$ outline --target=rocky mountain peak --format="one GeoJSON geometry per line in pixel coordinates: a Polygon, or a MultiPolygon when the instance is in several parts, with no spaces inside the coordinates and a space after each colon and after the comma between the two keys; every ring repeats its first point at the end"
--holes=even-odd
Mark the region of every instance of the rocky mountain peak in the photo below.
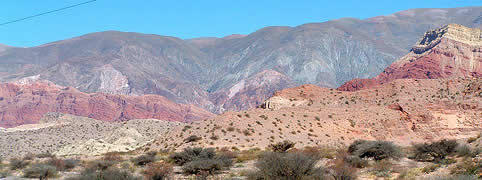
{"type": "Polygon", "coordinates": [[[482,33],[481,29],[470,28],[456,24],[451,24],[438,29],[428,31],[414,47],[410,53],[396,61],[388,67],[381,73],[377,76],[371,79],[354,79],[337,88],[340,90],[345,90],[352,91],[372,87],[398,79],[433,79],[448,78],[469,77],[482,78],[482,33]]]}
{"type": "Polygon", "coordinates": [[[419,54],[423,53],[439,44],[442,39],[446,38],[468,44],[474,46],[478,46],[482,45],[482,31],[481,29],[465,27],[465,26],[457,24],[450,24],[443,27],[436,29],[428,31],[423,36],[416,44],[412,49],[413,52],[419,54]]]}

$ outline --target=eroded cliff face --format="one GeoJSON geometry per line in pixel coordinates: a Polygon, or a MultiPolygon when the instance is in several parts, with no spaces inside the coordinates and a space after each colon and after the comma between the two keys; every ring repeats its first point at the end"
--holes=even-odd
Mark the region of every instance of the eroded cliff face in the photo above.
{"type": "Polygon", "coordinates": [[[452,24],[441,28],[427,32],[421,40],[413,47],[411,52],[388,67],[384,71],[374,78],[370,79],[355,79],[347,82],[338,88],[339,90],[352,91],[371,87],[398,79],[430,79],[445,78],[468,77],[482,77],[482,33],[481,29],[468,28],[460,25],[452,24]]]}
{"type": "Polygon", "coordinates": [[[46,112],[55,112],[66,113],[106,121],[124,121],[134,119],[158,119],[162,120],[187,122],[205,119],[214,115],[202,109],[192,105],[178,104],[171,101],[164,97],[156,95],[131,96],[119,95],[115,95],[104,93],[83,93],[72,87],[64,87],[56,85],[50,82],[43,81],[29,82],[25,80],[20,83],[6,83],[0,84],[0,127],[14,127],[20,125],[37,123],[46,112]]]}

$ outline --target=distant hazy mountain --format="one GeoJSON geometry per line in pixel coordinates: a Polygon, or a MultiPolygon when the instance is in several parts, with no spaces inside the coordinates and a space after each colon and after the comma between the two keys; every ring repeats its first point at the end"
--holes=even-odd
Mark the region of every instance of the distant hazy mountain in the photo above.
{"type": "Polygon", "coordinates": [[[221,38],[202,38],[186,40],[172,37],[112,31],[88,34],[83,36],[30,48],[10,48],[0,52],[0,81],[11,81],[30,76],[37,76],[63,86],[71,86],[86,92],[103,92],[115,94],[158,94],[180,103],[194,103],[215,113],[227,110],[240,110],[255,106],[260,103],[260,99],[268,97],[276,90],[308,83],[331,87],[336,87],[354,78],[369,78],[375,76],[394,61],[408,52],[410,48],[427,30],[437,28],[450,23],[455,23],[470,27],[482,28],[482,7],[448,9],[417,9],[404,11],[387,16],[381,16],[362,20],[351,18],[340,19],[321,23],[306,24],[295,27],[266,27],[248,35],[234,35],[221,38]]]}

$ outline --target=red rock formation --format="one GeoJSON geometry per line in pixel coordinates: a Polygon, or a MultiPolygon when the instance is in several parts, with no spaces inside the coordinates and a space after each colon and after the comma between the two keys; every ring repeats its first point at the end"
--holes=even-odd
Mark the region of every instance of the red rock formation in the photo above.
{"type": "Polygon", "coordinates": [[[205,119],[213,116],[213,114],[192,105],[177,104],[161,96],[155,95],[134,96],[116,95],[101,93],[94,93],[90,94],[81,92],[74,88],[68,87],[61,87],[49,82],[36,82],[24,84],[8,83],[0,84],[0,127],[12,127],[24,124],[37,123],[46,112],[58,112],[87,117],[100,120],[111,121],[124,121],[132,119],[156,119],[172,121],[192,121],[205,119]]]}
{"type": "Polygon", "coordinates": [[[466,77],[482,77],[482,31],[479,29],[473,29],[457,25],[449,25],[439,29],[427,32],[424,37],[420,40],[410,53],[392,64],[376,77],[371,79],[355,79],[348,82],[338,88],[338,90],[351,91],[368,88],[391,81],[395,79],[434,79],[443,78],[466,77]]]}

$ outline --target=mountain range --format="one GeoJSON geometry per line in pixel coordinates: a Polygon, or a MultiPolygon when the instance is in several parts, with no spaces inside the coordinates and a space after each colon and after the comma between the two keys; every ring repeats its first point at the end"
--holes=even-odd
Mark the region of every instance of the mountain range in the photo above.
{"type": "Polygon", "coordinates": [[[215,113],[220,113],[230,110],[243,110],[256,107],[278,90],[304,84],[311,84],[334,88],[354,78],[372,78],[397,59],[408,52],[412,46],[425,31],[451,23],[477,28],[482,28],[482,7],[467,7],[447,9],[412,9],[385,16],[380,16],[366,19],[346,18],[320,23],[311,23],[293,27],[266,27],[247,35],[233,35],[221,38],[201,38],[184,40],[174,37],[115,31],[100,32],[28,48],[0,47],[0,82],[10,82],[30,77],[37,77],[41,80],[47,80],[61,86],[72,87],[87,93],[101,92],[111,94],[134,95],[157,94],[177,103],[193,104],[215,113]]]}

